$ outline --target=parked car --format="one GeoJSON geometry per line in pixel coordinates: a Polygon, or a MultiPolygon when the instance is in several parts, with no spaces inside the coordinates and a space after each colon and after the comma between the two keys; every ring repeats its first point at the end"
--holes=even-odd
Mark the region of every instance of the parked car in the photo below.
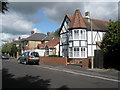
{"type": "Polygon", "coordinates": [[[24,52],[18,59],[18,63],[22,63],[27,64],[34,63],[39,65],[39,56],[38,52],[30,51],[26,52],[24,52]]]}
{"type": "Polygon", "coordinates": [[[2,59],[9,59],[9,55],[6,54],[2,54],[2,59]]]}

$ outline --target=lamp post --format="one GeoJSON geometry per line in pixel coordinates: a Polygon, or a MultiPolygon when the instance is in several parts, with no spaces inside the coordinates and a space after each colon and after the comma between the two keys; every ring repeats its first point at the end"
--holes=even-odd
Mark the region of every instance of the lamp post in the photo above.
{"type": "Polygon", "coordinates": [[[91,69],[95,68],[94,67],[93,54],[93,36],[92,23],[92,18],[90,18],[91,28],[91,69]]]}
{"type": "Polygon", "coordinates": [[[88,20],[89,23],[90,21],[90,25],[91,35],[91,69],[95,68],[94,67],[93,54],[93,31],[92,22],[92,18],[90,18],[90,12],[86,11],[88,12],[85,12],[85,15],[88,20]]]}

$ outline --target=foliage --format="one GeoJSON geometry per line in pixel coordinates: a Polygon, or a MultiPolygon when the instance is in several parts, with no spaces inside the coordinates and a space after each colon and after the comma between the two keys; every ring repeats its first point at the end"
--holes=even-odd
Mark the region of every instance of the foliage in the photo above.
{"type": "Polygon", "coordinates": [[[4,15],[5,11],[8,11],[8,5],[9,3],[4,0],[2,1],[0,1],[0,13],[1,11],[4,15]]]}
{"type": "Polygon", "coordinates": [[[2,45],[2,53],[11,53],[12,44],[8,43],[6,43],[2,45]]]}
{"type": "Polygon", "coordinates": [[[11,43],[6,43],[2,45],[2,53],[8,53],[12,56],[15,56],[18,50],[18,48],[14,45],[11,43]]]}
{"type": "Polygon", "coordinates": [[[53,34],[55,37],[59,37],[59,30],[61,29],[57,29],[57,30],[53,32],[53,34]]]}
{"type": "Polygon", "coordinates": [[[112,52],[119,52],[120,48],[120,25],[119,27],[120,22],[118,21],[114,22],[112,20],[109,24],[108,29],[107,27],[107,31],[103,39],[101,47],[102,49],[105,53],[112,52]]]}
{"type": "Polygon", "coordinates": [[[49,55],[49,57],[60,57],[57,55],[49,55]]]}

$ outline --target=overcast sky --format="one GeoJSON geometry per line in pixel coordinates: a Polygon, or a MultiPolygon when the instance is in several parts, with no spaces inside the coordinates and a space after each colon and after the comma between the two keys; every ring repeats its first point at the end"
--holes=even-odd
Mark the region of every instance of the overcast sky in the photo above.
{"type": "Polygon", "coordinates": [[[9,5],[9,12],[5,12],[7,13],[1,16],[3,17],[1,18],[0,18],[0,28],[2,25],[2,32],[0,33],[1,39],[4,42],[9,42],[13,39],[20,37],[18,36],[25,37],[29,36],[31,31],[34,29],[42,33],[52,32],[59,28],[60,27],[64,17],[66,13],[73,15],[73,14],[76,9],[80,9],[81,12],[83,17],[84,17],[85,10],[86,11],[90,11],[90,14],[92,18],[96,19],[100,19],[109,21],[109,19],[116,20],[118,19],[118,3],[116,2],[10,2],[9,5]],[[1,20],[2,19],[2,23],[1,20]]]}

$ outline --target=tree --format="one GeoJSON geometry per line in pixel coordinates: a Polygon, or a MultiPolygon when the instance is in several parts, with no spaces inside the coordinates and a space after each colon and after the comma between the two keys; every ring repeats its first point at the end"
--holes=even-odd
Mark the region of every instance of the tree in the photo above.
{"type": "Polygon", "coordinates": [[[11,43],[6,43],[2,45],[2,53],[6,53],[10,55],[11,56],[16,56],[16,54],[18,50],[18,48],[14,45],[11,43]]]}
{"type": "Polygon", "coordinates": [[[6,43],[2,45],[2,53],[9,53],[10,55],[11,51],[12,45],[11,43],[6,43]]]}
{"type": "Polygon", "coordinates": [[[8,5],[9,3],[4,0],[2,1],[0,1],[0,13],[1,11],[4,15],[6,10],[7,12],[8,10],[8,5]]]}
{"type": "Polygon", "coordinates": [[[120,70],[119,60],[120,48],[120,22],[119,21],[113,22],[112,20],[109,24],[109,26],[108,26],[106,34],[104,35],[101,47],[104,53],[104,62],[105,68],[115,68],[119,70],[120,70]]]}
{"type": "Polygon", "coordinates": [[[59,30],[61,29],[57,29],[57,30],[53,32],[53,34],[55,37],[59,37],[59,30]]]}
{"type": "Polygon", "coordinates": [[[103,51],[106,53],[109,52],[119,52],[120,48],[120,25],[119,27],[120,22],[118,21],[114,22],[112,20],[109,24],[108,29],[107,27],[107,31],[104,37],[102,42],[102,46],[101,46],[103,51]]]}

